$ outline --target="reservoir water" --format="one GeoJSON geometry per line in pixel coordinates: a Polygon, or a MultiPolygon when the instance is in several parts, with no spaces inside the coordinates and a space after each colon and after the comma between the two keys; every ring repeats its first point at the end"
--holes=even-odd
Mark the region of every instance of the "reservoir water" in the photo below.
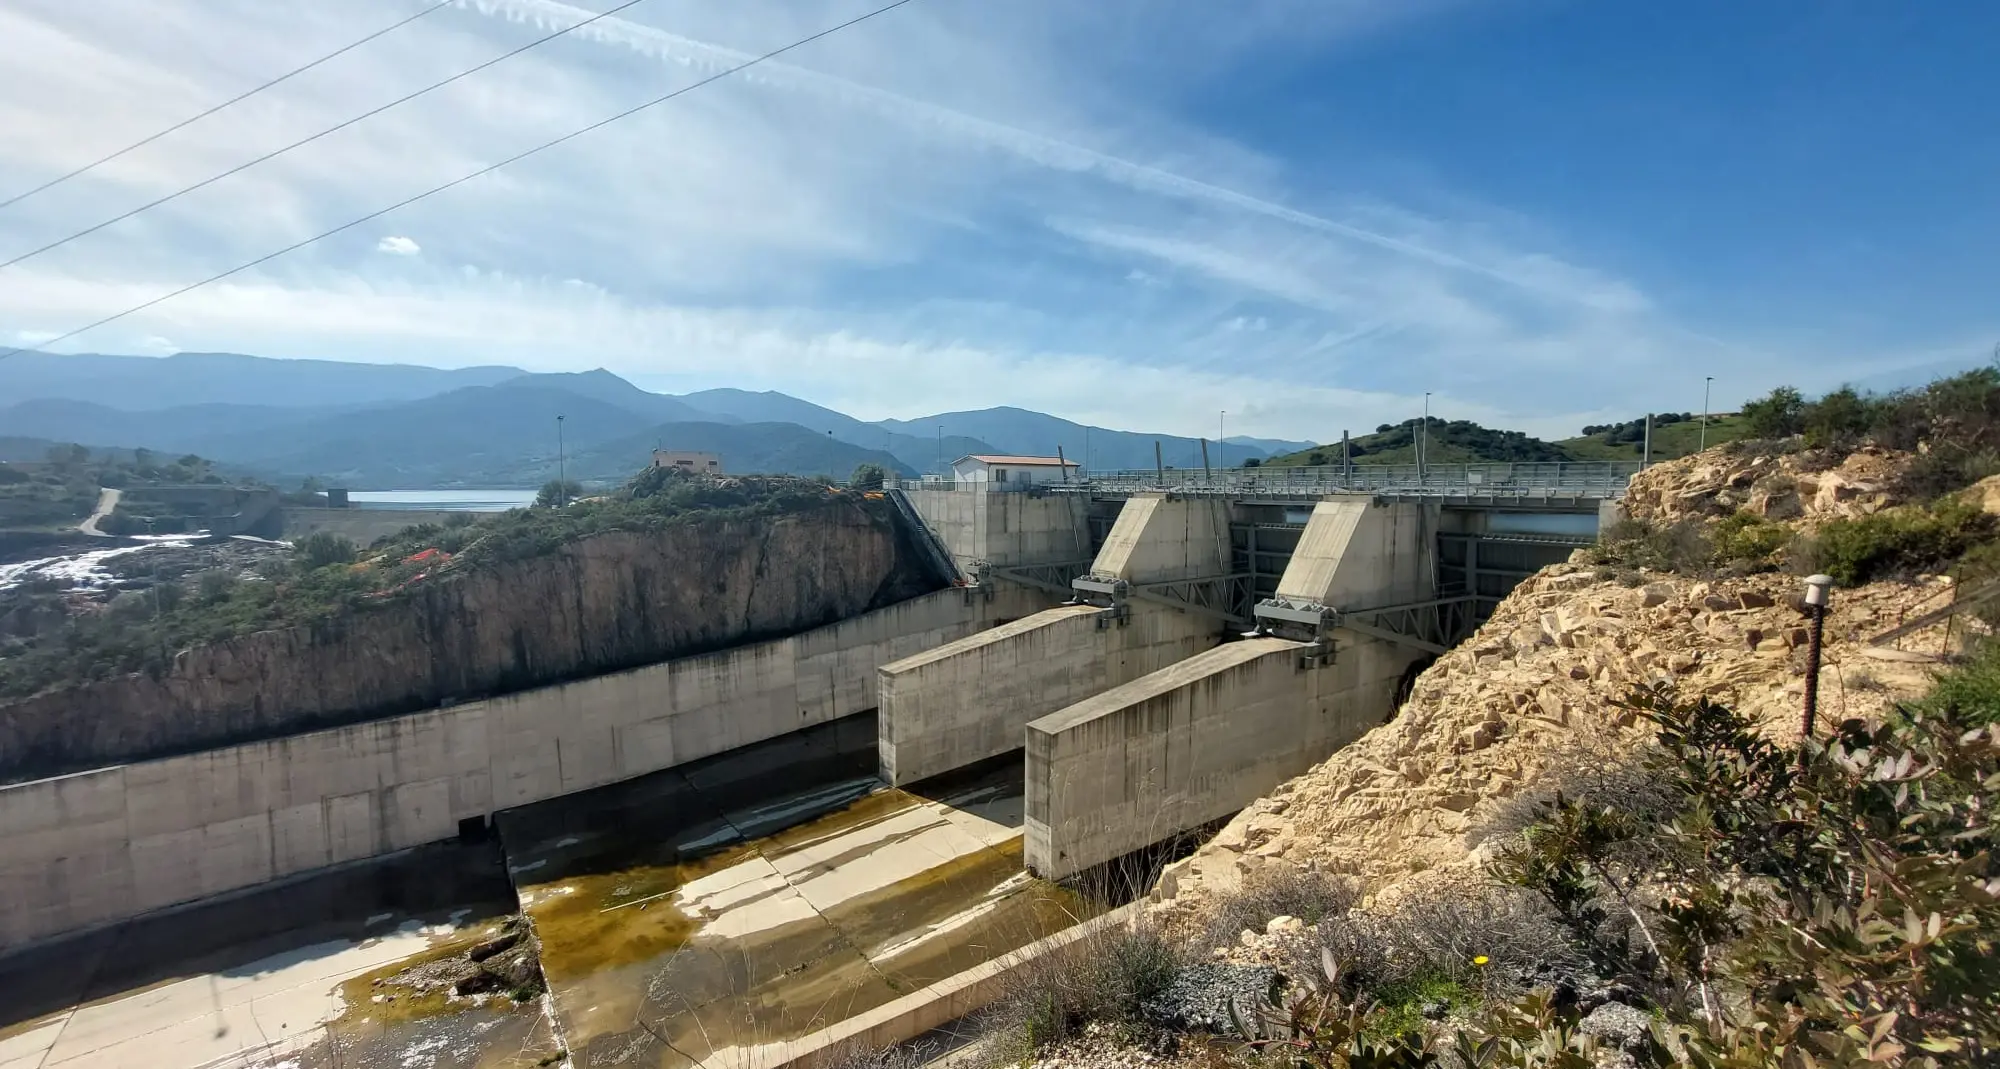
{"type": "Polygon", "coordinates": [[[429,511],[499,512],[532,505],[537,495],[537,490],[428,490],[350,491],[349,499],[355,506],[377,509],[403,509],[429,511]]]}

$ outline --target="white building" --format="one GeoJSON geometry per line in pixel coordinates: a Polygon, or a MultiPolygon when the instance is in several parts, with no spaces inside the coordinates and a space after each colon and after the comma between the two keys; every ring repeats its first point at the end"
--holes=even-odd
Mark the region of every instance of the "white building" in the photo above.
{"type": "Polygon", "coordinates": [[[652,467],[673,467],[685,471],[714,474],[722,474],[722,461],[719,455],[714,453],[678,450],[656,449],[653,453],[652,467]]]}
{"type": "Polygon", "coordinates": [[[989,455],[968,455],[954,462],[952,468],[957,482],[988,483],[987,489],[996,491],[1025,489],[1032,486],[1079,480],[1081,470],[1079,465],[1052,457],[989,455]]]}

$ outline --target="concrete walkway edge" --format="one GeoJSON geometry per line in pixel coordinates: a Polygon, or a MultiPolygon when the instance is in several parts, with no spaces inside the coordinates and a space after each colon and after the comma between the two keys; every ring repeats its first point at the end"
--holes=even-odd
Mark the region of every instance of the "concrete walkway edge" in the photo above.
{"type": "Polygon", "coordinates": [[[1013,970],[1113,926],[1131,923],[1143,902],[1134,902],[1079,924],[796,1041],[748,1056],[743,1050],[720,1053],[700,1063],[700,1069],[804,1069],[843,1047],[877,1051],[901,1043],[983,1009],[1004,994],[1006,978],[1013,970]]]}

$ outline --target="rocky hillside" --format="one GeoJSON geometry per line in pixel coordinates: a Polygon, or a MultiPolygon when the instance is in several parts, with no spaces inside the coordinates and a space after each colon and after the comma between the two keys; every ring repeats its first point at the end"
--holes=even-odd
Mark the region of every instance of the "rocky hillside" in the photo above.
{"type": "Polygon", "coordinates": [[[940,582],[923,564],[883,502],[830,494],[819,504],[783,514],[695,516],[650,530],[611,530],[399,590],[374,608],[194,646],[181,652],[162,671],[134,673],[46,692],[0,706],[0,780],[33,777],[394,714],[796,633],[923,593],[940,582]]]}
{"type": "MultiPolygon", "coordinates": [[[[1476,881],[1483,845],[1517,798],[1547,787],[1550,772],[1575,770],[1626,752],[1646,734],[1617,703],[1637,686],[1668,680],[1685,696],[1707,695],[1756,716],[1773,735],[1796,737],[1804,687],[1806,626],[1797,577],[1773,573],[1707,580],[1594,566],[1580,562],[1551,567],[1518,587],[1474,637],[1427,669],[1396,718],[1245,810],[1199,852],[1170,868],[1156,889],[1154,911],[1169,920],[1189,918],[1266,866],[1298,866],[1349,876],[1374,897],[1443,880],[1476,881]]],[[[1887,507],[1899,457],[1863,451],[1832,467],[1810,456],[1710,452],[1653,468],[1633,482],[1628,508],[1652,520],[1722,516],[1745,508],[1805,525],[1887,507]]],[[[1820,686],[1822,718],[1868,716],[1924,691],[1940,654],[1952,648],[1943,623],[1882,648],[1868,640],[1950,599],[1951,580],[1932,577],[1839,590],[1828,618],[1820,686]]]]}

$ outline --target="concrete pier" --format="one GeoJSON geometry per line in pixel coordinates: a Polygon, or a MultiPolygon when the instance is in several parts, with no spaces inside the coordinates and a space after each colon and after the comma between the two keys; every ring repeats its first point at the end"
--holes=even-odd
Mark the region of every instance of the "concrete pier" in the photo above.
{"type": "MultiPolygon", "coordinates": [[[[1217,618],[1148,601],[1131,601],[1116,605],[1079,604],[1057,607],[884,666],[880,671],[881,777],[895,785],[909,784],[1021,748],[1028,722],[1209,649],[1220,639],[1224,624],[1217,618]]],[[[1090,570],[1090,578],[1140,584],[1206,578],[1228,572],[1228,506],[1213,500],[1172,500],[1156,493],[1128,499],[1090,570]]]]}
{"type": "MultiPolygon", "coordinates": [[[[1259,637],[1214,648],[1035,720],[1026,726],[1026,863],[1036,875],[1064,878],[1231,814],[1391,716],[1398,686],[1420,649],[1337,627],[1318,640],[1259,637]]],[[[1370,608],[1422,600],[1431,591],[1426,506],[1349,498],[1319,502],[1279,587],[1281,597],[1327,607],[1370,608]]]]}
{"type": "Polygon", "coordinates": [[[963,571],[969,572],[974,561],[1003,566],[1078,561],[1092,557],[1087,515],[1091,503],[1083,497],[927,489],[907,490],[908,499],[928,528],[944,542],[963,571]]]}

